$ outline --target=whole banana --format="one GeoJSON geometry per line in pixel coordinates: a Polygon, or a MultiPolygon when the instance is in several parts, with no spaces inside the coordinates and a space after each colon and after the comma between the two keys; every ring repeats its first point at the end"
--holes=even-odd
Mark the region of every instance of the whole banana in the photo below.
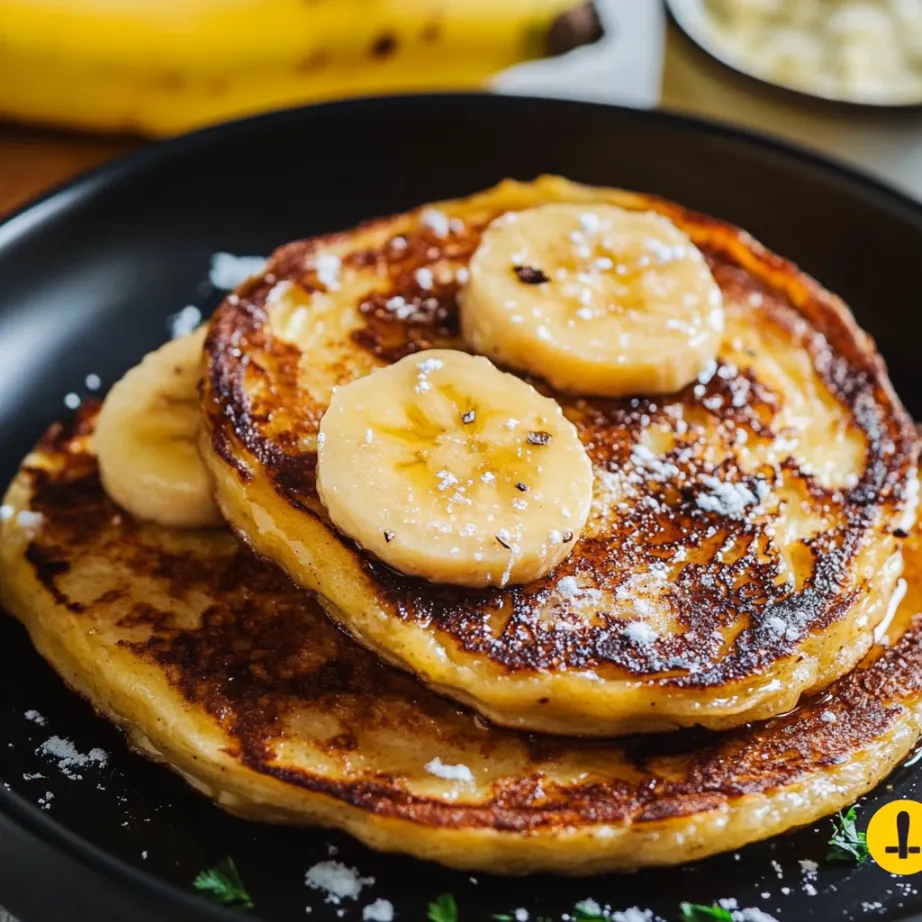
{"type": "MultiPolygon", "coordinates": [[[[580,6],[575,0],[165,0],[49,0],[0,0],[0,117],[56,123],[85,128],[164,135],[268,109],[342,97],[407,91],[476,88],[495,72],[523,60],[552,52],[555,37],[573,44],[593,38],[591,24],[574,40],[571,18],[562,30],[560,16],[580,6]]],[[[586,15],[574,19],[586,24],[586,15]]]]}

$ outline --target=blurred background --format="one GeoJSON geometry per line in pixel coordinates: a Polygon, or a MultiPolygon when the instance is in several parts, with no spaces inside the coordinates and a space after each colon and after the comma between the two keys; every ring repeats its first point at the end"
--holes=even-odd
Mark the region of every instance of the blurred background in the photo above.
{"type": "Polygon", "coordinates": [[[593,4],[571,0],[0,0],[0,215],[76,173],[159,138],[271,109],[359,95],[485,89],[663,108],[712,118],[794,141],[861,168],[922,200],[922,0],[597,0],[593,4]]]}

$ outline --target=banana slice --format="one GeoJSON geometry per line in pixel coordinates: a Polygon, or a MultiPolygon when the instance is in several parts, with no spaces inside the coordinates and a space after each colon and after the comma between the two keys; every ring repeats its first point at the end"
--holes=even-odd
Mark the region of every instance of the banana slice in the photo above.
{"type": "Polygon", "coordinates": [[[515,376],[500,371],[486,359],[451,350],[431,350],[410,356],[337,389],[321,422],[318,443],[318,493],[336,527],[397,570],[435,582],[477,587],[526,583],[547,573],[570,553],[589,514],[592,491],[592,466],[573,426],[555,403],[515,376]]]}
{"type": "Polygon", "coordinates": [[[171,527],[194,528],[222,525],[222,519],[214,500],[210,478],[195,446],[201,417],[198,384],[201,373],[202,350],[207,328],[202,327],[193,333],[170,342],[148,355],[112,387],[100,412],[94,440],[103,486],[111,498],[137,518],[171,527]]]}
{"type": "Polygon", "coordinates": [[[472,349],[504,364],[541,376],[558,389],[601,396],[675,392],[691,382],[716,356],[723,332],[723,297],[702,255],[685,234],[664,217],[651,212],[633,212],[611,205],[552,204],[503,215],[488,226],[470,263],[470,281],[461,297],[461,331],[472,349]]]}

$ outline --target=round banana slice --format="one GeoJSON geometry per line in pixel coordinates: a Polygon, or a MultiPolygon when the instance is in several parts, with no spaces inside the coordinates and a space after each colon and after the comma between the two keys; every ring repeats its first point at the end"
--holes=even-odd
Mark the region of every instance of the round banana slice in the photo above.
{"type": "Polygon", "coordinates": [[[502,363],[542,377],[557,389],[602,396],[675,392],[691,382],[717,356],[724,325],[721,293],[702,255],[685,234],[663,216],[650,212],[632,212],[613,205],[552,203],[500,216],[487,228],[469,265],[470,277],[461,302],[461,331],[472,349],[502,363]]]}
{"type": "Polygon", "coordinates": [[[435,582],[477,587],[525,583],[543,576],[568,555],[586,521],[592,500],[592,467],[574,426],[566,419],[558,405],[515,376],[500,371],[486,359],[451,350],[432,350],[414,354],[337,389],[321,422],[318,443],[317,491],[336,527],[398,571],[435,582]]]}
{"type": "Polygon", "coordinates": [[[112,387],[100,412],[94,442],[98,457],[101,480],[108,495],[136,518],[172,527],[191,528],[219,526],[223,522],[213,497],[211,480],[196,447],[201,415],[198,385],[201,374],[202,350],[207,327],[202,327],[193,333],[170,342],[148,355],[112,387]]]}

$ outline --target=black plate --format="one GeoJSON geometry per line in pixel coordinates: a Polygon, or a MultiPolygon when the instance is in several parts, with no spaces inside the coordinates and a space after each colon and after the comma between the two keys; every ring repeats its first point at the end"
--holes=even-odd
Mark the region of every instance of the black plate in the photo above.
{"type": "MultiPolygon", "coordinates": [[[[167,317],[191,302],[208,312],[221,297],[205,283],[211,253],[266,254],[278,244],[437,198],[472,192],[509,175],[525,179],[547,170],[579,180],[654,192],[740,224],[843,295],[882,346],[898,388],[913,411],[922,411],[922,369],[918,360],[922,273],[922,207],[868,179],[812,156],[728,129],[669,115],[563,102],[472,95],[347,102],[256,118],[161,144],[80,180],[11,218],[0,230],[0,476],[4,483],[47,424],[64,413],[66,393],[86,394],[85,375],[98,373],[105,387],[167,336],[167,317]]],[[[547,877],[519,880],[458,873],[397,856],[380,856],[336,833],[271,828],[231,819],[167,772],[129,753],[117,733],[67,690],[35,653],[13,619],[0,618],[0,901],[28,922],[238,919],[188,893],[195,872],[233,855],[264,920],[315,919],[339,918],[304,881],[305,870],[337,846],[340,859],[377,880],[343,916],[361,920],[363,905],[378,897],[393,901],[400,920],[422,920],[427,902],[443,891],[455,893],[465,922],[521,907],[556,919],[588,896],[621,908],[650,907],[668,920],[679,919],[678,904],[729,898],[770,912],[783,922],[805,919],[898,919],[922,908],[915,887],[875,869],[820,869],[817,880],[805,880],[798,860],[822,860],[830,823],[684,868],[574,881],[547,877]],[[110,753],[106,767],[86,770],[82,782],[65,777],[35,749],[52,734],[71,739],[82,753],[98,745],[110,753]],[[28,709],[45,716],[45,727],[25,718],[28,709]],[[48,791],[54,795],[46,811],[36,806],[48,791]]],[[[865,805],[914,794],[913,768],[903,767],[865,805]]]]}

